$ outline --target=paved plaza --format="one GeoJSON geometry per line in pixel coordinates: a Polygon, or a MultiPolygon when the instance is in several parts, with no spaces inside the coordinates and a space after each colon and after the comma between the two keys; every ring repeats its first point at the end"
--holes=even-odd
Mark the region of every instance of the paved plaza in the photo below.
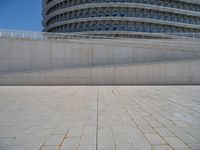
{"type": "Polygon", "coordinates": [[[35,86],[29,87],[24,86],[20,87],[11,86],[13,87],[5,86],[7,87],[0,87],[0,150],[151,150],[187,150],[191,149],[200,150],[200,86],[61,86],[39,87],[35,86]]]}

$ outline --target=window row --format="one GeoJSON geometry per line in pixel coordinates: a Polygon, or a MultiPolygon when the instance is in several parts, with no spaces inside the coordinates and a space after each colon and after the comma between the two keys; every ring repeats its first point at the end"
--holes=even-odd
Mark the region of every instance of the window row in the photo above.
{"type": "Polygon", "coordinates": [[[94,9],[89,8],[88,9],[84,9],[73,11],[72,11],[58,15],[52,18],[47,22],[47,26],[53,23],[57,22],[64,21],[72,19],[84,18],[93,17],[133,17],[144,18],[161,20],[168,21],[177,22],[181,23],[194,24],[199,25],[200,23],[200,17],[195,17],[177,14],[171,13],[166,13],[159,11],[155,11],[143,9],[135,8],[92,8],[94,9]]]}
{"type": "Polygon", "coordinates": [[[187,10],[200,12],[200,5],[188,3],[172,0],[66,0],[68,1],[64,1],[53,6],[47,11],[47,15],[50,14],[50,13],[60,9],[77,5],[93,3],[104,3],[115,2],[132,3],[137,3],[153,5],[161,6],[165,7],[169,7],[174,8],[187,10]]]}
{"type": "Polygon", "coordinates": [[[179,27],[170,26],[166,25],[161,25],[150,23],[129,22],[127,21],[121,22],[123,21],[99,21],[94,22],[84,22],[68,24],[56,27],[48,31],[51,32],[74,32],[93,31],[134,31],[141,32],[160,33],[178,33],[185,32],[183,33],[194,32],[200,32],[200,30],[195,29],[191,29],[179,27]]]}

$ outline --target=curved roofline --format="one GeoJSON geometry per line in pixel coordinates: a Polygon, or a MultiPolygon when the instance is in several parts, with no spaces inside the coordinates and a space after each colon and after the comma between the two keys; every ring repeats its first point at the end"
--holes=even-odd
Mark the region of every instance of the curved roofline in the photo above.
{"type": "MultiPolygon", "coordinates": [[[[57,1],[54,0],[50,2],[51,3],[46,4],[46,11],[48,9],[52,6],[64,1],[67,1],[65,0],[55,0],[57,1]]],[[[189,3],[195,4],[199,4],[200,6],[200,1],[198,0],[175,0],[177,1],[189,3]]],[[[42,0],[45,1],[47,0],[42,0]]],[[[93,2],[96,3],[98,2],[93,2]]],[[[117,1],[117,3],[118,3],[118,2],[117,1]]]]}

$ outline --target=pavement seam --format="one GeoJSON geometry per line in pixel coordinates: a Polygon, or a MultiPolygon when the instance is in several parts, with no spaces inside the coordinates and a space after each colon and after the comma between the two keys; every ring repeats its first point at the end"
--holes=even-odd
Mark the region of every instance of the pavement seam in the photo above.
{"type": "Polygon", "coordinates": [[[95,119],[97,119],[96,132],[96,150],[98,150],[98,121],[99,121],[98,117],[99,113],[98,114],[99,105],[98,107],[99,99],[99,90],[97,88],[97,107],[96,105],[97,109],[97,118],[95,119]]]}

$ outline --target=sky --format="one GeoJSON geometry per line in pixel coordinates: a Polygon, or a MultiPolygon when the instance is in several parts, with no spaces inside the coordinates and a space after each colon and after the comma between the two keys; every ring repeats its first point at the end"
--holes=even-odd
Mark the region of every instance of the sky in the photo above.
{"type": "Polygon", "coordinates": [[[43,0],[0,0],[0,29],[18,30],[31,31],[42,31],[42,27],[41,23],[42,19],[41,10],[42,9],[41,2],[43,0]]]}

